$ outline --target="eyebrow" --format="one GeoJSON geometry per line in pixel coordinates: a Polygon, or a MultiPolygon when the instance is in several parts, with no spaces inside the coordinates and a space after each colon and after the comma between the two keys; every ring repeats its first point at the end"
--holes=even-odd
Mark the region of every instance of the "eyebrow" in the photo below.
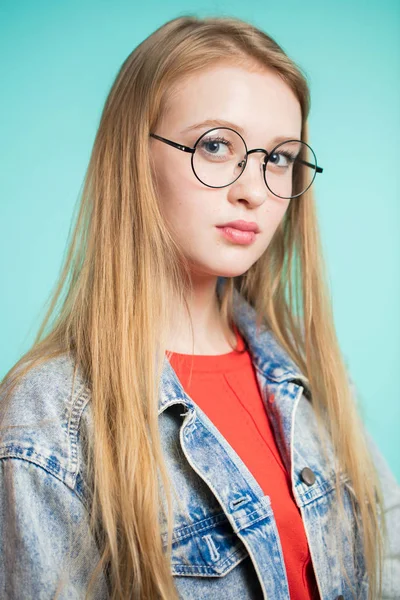
{"type": "MultiPolygon", "coordinates": [[[[200,129],[206,126],[218,128],[219,127],[229,127],[238,131],[244,138],[245,134],[244,129],[239,125],[229,121],[222,119],[208,119],[198,123],[190,126],[186,128],[180,132],[181,134],[200,129]]],[[[273,144],[295,139],[295,140],[299,139],[297,135],[293,135],[291,136],[278,136],[274,137],[271,141],[273,144]]]]}

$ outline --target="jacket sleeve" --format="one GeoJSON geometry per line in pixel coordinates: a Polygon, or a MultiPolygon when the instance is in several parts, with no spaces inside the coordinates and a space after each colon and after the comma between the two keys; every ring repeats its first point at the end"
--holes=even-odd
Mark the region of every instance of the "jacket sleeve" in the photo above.
{"type": "MultiPolygon", "coordinates": [[[[96,545],[89,531],[87,510],[75,492],[43,468],[27,460],[4,456],[0,461],[0,596],[4,600],[23,600],[84,599],[90,577],[99,557],[96,545]]],[[[106,583],[102,574],[94,588],[94,598],[102,600],[108,598],[106,583]]]]}
{"type": "Polygon", "coordinates": [[[400,486],[396,480],[387,462],[374,441],[371,435],[367,432],[367,437],[371,454],[379,476],[382,488],[384,499],[384,514],[386,518],[387,526],[387,539],[385,547],[382,594],[382,600],[398,600],[400,597],[400,486]]]}

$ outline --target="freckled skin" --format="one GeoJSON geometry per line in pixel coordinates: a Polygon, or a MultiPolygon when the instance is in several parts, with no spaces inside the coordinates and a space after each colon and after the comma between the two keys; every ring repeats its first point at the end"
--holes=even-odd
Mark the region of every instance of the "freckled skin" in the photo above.
{"type": "MultiPolygon", "coordinates": [[[[263,180],[261,165],[264,155],[260,153],[250,154],[245,171],[238,180],[228,187],[217,189],[207,187],[197,180],[191,169],[190,156],[151,137],[152,156],[159,188],[162,211],[177,240],[190,260],[194,272],[203,279],[213,279],[219,276],[231,277],[241,275],[249,269],[266,250],[275,231],[287,210],[290,200],[278,198],[269,192],[263,180]],[[249,246],[238,245],[226,240],[215,226],[220,224],[237,219],[256,221],[261,231],[254,243],[249,246]]],[[[295,135],[299,140],[301,128],[301,112],[299,103],[290,88],[270,71],[253,72],[229,65],[218,65],[188,78],[183,85],[178,86],[171,99],[169,110],[154,133],[192,147],[199,136],[211,127],[183,134],[179,133],[185,128],[208,118],[222,118],[239,124],[244,128],[247,147],[273,149],[269,140],[278,135],[295,135]]]]}

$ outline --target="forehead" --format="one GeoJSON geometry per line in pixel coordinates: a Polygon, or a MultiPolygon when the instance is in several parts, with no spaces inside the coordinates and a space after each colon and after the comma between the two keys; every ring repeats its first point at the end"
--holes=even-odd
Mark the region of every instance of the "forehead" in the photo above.
{"type": "MultiPolygon", "coordinates": [[[[222,119],[236,123],[242,127],[244,135],[255,140],[268,136],[283,135],[299,137],[301,130],[301,110],[300,103],[291,89],[276,73],[266,69],[251,70],[241,67],[227,64],[219,64],[190,75],[175,84],[169,93],[163,123],[168,125],[168,130],[180,133],[196,124],[208,119],[222,119]]],[[[192,131],[194,135],[201,132],[201,128],[192,131]]]]}

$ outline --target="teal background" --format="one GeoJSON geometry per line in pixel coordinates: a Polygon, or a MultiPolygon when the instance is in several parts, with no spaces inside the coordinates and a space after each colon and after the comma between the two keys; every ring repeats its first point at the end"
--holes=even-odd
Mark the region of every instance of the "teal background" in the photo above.
{"type": "Polygon", "coordinates": [[[339,340],[352,377],[356,385],[364,421],[400,482],[400,396],[398,378],[400,359],[400,238],[399,234],[400,44],[400,4],[397,0],[324,2],[287,0],[279,3],[255,0],[243,3],[236,0],[202,2],[149,0],[145,3],[119,0],[22,1],[2,0],[0,7],[1,92],[0,97],[0,334],[0,378],[30,346],[44,313],[44,304],[59,274],[75,204],[79,194],[104,101],[120,65],[137,44],[165,21],[183,14],[236,16],[250,21],[274,37],[307,74],[311,89],[310,139],[324,173],[316,178],[317,203],[339,340]]]}

